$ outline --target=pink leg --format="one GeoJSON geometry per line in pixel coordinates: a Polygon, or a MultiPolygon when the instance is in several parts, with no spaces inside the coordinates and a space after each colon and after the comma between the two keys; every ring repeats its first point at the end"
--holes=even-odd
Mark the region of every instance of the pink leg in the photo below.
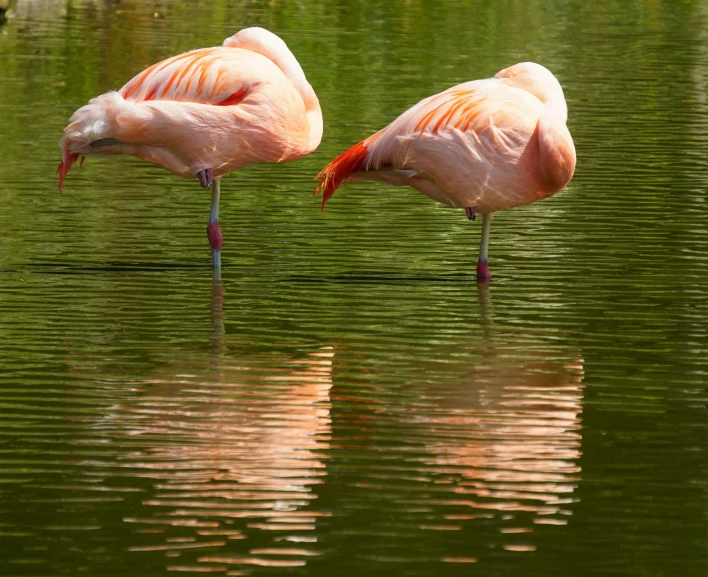
{"type": "Polygon", "coordinates": [[[488,262],[485,258],[485,260],[479,260],[477,264],[477,282],[485,282],[490,280],[491,276],[488,262]]]}
{"type": "Polygon", "coordinates": [[[218,221],[213,221],[208,224],[207,229],[207,234],[210,246],[214,251],[221,251],[223,244],[223,236],[220,230],[219,226],[218,221]]]}
{"type": "Polygon", "coordinates": [[[475,220],[476,218],[477,208],[475,207],[466,207],[465,210],[467,216],[469,220],[475,220]]]}
{"type": "Polygon", "coordinates": [[[493,215],[493,213],[483,214],[483,221],[480,248],[480,253],[477,265],[477,282],[488,282],[491,277],[488,261],[488,249],[490,228],[493,215]]]}

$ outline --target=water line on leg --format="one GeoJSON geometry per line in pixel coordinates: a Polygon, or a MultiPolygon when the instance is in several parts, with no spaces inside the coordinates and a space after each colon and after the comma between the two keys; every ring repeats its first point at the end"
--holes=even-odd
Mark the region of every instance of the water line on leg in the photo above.
{"type": "Polygon", "coordinates": [[[477,265],[477,281],[489,281],[491,274],[490,276],[488,261],[488,250],[490,229],[493,213],[483,214],[483,221],[479,259],[477,265]]]}
{"type": "Polygon", "coordinates": [[[211,205],[207,230],[207,234],[212,252],[212,258],[214,270],[214,274],[220,274],[221,260],[221,250],[223,242],[223,237],[218,224],[219,209],[220,189],[220,178],[214,178],[212,185],[212,194],[211,205]]]}

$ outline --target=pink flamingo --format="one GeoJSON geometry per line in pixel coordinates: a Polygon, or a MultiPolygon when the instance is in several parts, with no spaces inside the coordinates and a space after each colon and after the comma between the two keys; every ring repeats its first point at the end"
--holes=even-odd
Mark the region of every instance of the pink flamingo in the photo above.
{"type": "Polygon", "coordinates": [[[477,278],[481,281],[489,281],[488,248],[490,227],[493,213],[543,199],[562,190],[572,178],[576,162],[574,144],[566,126],[567,108],[562,88],[551,72],[539,64],[525,62],[501,70],[494,78],[466,82],[423,100],[405,112],[389,125],[337,157],[317,175],[321,182],[315,191],[323,194],[322,208],[344,181],[374,180],[397,186],[411,186],[438,202],[465,209],[468,218],[475,219],[477,213],[484,215],[477,278]]]}
{"type": "Polygon", "coordinates": [[[278,36],[262,28],[247,28],[225,40],[223,46],[195,50],[166,59],[138,74],[117,92],[109,92],[93,99],[73,114],[61,140],[62,160],[58,168],[60,192],[67,173],[80,156],[115,154],[130,154],[163,167],[173,173],[186,178],[197,177],[204,188],[212,188],[211,210],[207,230],[215,269],[219,270],[223,237],[218,224],[220,177],[253,163],[290,161],[303,157],[316,149],[321,140],[323,124],[318,99],[294,56],[278,36]]]}

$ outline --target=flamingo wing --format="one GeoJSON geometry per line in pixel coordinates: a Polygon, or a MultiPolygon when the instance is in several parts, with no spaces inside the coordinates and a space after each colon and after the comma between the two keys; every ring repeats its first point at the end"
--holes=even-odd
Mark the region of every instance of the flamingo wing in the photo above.
{"type": "Polygon", "coordinates": [[[167,59],[153,65],[133,78],[120,89],[119,93],[123,98],[137,103],[155,100],[164,100],[226,106],[234,105],[241,102],[252,85],[255,77],[244,63],[243,51],[218,47],[190,51],[167,59]]]}
{"type": "Polygon", "coordinates": [[[323,206],[341,184],[348,180],[375,179],[398,185],[412,185],[439,201],[456,206],[460,205],[447,190],[458,187],[468,190],[478,188],[488,181],[490,167],[513,161],[521,154],[520,146],[534,130],[542,111],[542,103],[530,93],[506,86],[494,78],[464,83],[425,99],[405,112],[385,128],[363,141],[333,160],[318,176],[321,180],[317,190],[323,192],[323,206]]]}
{"type": "Polygon", "coordinates": [[[117,92],[110,92],[97,97],[75,112],[61,142],[63,157],[58,170],[61,185],[72,164],[82,155],[113,154],[130,154],[159,165],[180,176],[193,177],[199,171],[210,167],[218,177],[255,162],[278,162],[293,155],[292,133],[299,134],[287,121],[306,123],[305,105],[301,97],[276,64],[263,55],[240,48],[216,47],[191,51],[157,63],[136,76],[117,92]]]}

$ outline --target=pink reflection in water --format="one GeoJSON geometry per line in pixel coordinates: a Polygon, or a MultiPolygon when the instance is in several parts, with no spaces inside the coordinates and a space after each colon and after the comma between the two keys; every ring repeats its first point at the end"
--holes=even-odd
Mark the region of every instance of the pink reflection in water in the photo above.
{"type": "MultiPolygon", "coordinates": [[[[330,391],[332,384],[332,347],[323,346],[298,359],[272,353],[239,356],[229,351],[220,322],[221,293],[217,286],[212,303],[215,325],[211,354],[172,361],[138,384],[135,397],[115,407],[110,419],[128,450],[122,457],[126,477],[149,477],[153,484],[143,500],[143,514],[123,519],[140,533],[140,543],[129,548],[132,552],[161,551],[209,566],[209,562],[232,565],[243,559],[246,565],[299,566],[305,563],[302,552],[293,553],[292,541],[316,528],[317,519],[327,514],[310,508],[317,496],[316,489],[326,475],[325,454],[331,438],[330,391]],[[273,543],[255,556],[249,556],[248,536],[254,531],[271,532],[273,543]],[[174,539],[187,534],[194,536],[196,540],[174,539]],[[262,556],[271,554],[277,558],[270,560],[262,556]],[[236,557],[221,558],[235,552],[236,557]]],[[[189,563],[171,566],[171,571],[193,566],[189,563]]]]}
{"type": "Polygon", "coordinates": [[[414,410],[389,407],[384,411],[412,433],[405,439],[414,446],[422,446],[422,456],[416,457],[419,474],[431,476],[430,497],[398,500],[410,507],[426,506],[447,511],[440,523],[428,523],[419,527],[430,530],[461,530],[467,520],[480,517],[475,511],[487,511],[486,517],[499,519],[499,541],[504,550],[516,552],[534,551],[537,546],[528,542],[539,525],[566,524],[572,511],[568,505],[575,501],[573,494],[580,479],[581,419],[583,395],[584,361],[579,351],[562,347],[546,335],[489,333],[477,341],[469,343],[466,351],[455,351],[457,357],[467,356],[470,360],[465,371],[459,372],[460,363],[444,369],[451,375],[445,384],[428,385],[411,382],[410,386],[421,393],[414,410]]]}

